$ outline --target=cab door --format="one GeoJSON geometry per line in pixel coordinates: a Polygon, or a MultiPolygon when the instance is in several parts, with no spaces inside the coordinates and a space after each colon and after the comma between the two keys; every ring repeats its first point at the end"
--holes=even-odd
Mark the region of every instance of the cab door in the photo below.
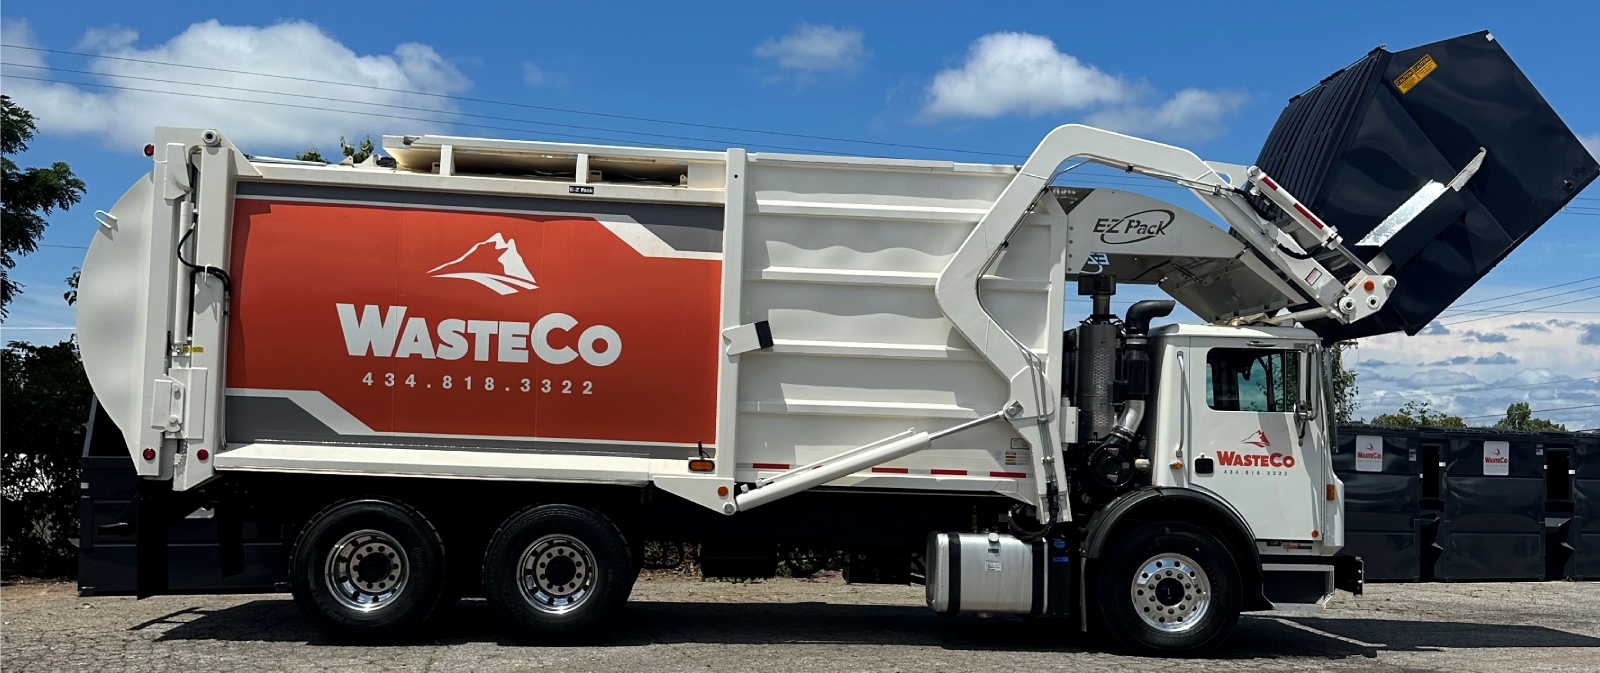
{"type": "Polygon", "coordinates": [[[1297,421],[1296,411],[1305,356],[1290,339],[1234,339],[1195,337],[1190,351],[1203,380],[1201,385],[1190,385],[1190,408],[1195,411],[1191,430],[1194,449],[1190,485],[1211,491],[1229,503],[1245,518],[1258,539],[1309,542],[1320,538],[1321,501],[1311,498],[1322,469],[1305,449],[1315,447],[1314,431],[1297,421]]]}

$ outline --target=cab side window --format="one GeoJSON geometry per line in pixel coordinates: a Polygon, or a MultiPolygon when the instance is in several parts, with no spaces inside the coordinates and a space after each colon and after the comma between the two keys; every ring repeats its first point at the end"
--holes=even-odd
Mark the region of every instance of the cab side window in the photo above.
{"type": "Polygon", "coordinates": [[[1206,357],[1207,371],[1206,403],[1212,409],[1222,411],[1272,412],[1292,412],[1298,396],[1299,352],[1285,349],[1235,348],[1214,348],[1209,350],[1206,357]]]}

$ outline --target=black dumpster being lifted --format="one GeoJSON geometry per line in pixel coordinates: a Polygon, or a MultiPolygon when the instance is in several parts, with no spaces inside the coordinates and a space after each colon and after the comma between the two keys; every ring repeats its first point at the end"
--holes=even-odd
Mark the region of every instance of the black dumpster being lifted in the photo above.
{"type": "Polygon", "coordinates": [[[1345,426],[1340,429],[1338,446],[1333,458],[1335,471],[1344,484],[1346,523],[1344,554],[1361,557],[1364,567],[1364,579],[1368,581],[1418,581],[1421,577],[1423,545],[1421,538],[1421,477],[1418,467],[1420,434],[1412,429],[1365,426],[1345,426]]]}

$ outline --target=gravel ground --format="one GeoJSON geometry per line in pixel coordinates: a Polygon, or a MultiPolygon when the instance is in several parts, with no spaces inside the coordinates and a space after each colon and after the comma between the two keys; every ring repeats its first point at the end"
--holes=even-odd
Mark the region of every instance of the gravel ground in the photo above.
{"type": "Polygon", "coordinates": [[[538,648],[513,645],[498,633],[489,610],[479,601],[462,601],[424,641],[409,646],[360,648],[329,645],[284,595],[171,596],[138,601],[120,597],[78,598],[71,584],[26,584],[0,588],[0,667],[7,671],[92,670],[317,671],[532,670],[666,673],[679,670],[872,671],[1069,670],[1313,670],[1595,671],[1600,662],[1600,583],[1374,585],[1362,597],[1340,594],[1325,613],[1247,615],[1226,648],[1213,660],[1160,662],[1108,652],[1086,638],[1065,633],[1061,623],[1012,619],[940,618],[924,608],[920,586],[845,585],[837,576],[743,584],[703,582],[671,574],[642,578],[616,633],[601,645],[578,648],[538,648]]]}

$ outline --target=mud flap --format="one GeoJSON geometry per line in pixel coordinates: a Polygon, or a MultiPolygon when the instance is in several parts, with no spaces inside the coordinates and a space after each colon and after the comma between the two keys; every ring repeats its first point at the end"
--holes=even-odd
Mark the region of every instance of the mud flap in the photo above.
{"type": "Polygon", "coordinates": [[[170,481],[144,479],[139,482],[135,519],[136,597],[140,599],[168,592],[168,530],[170,522],[169,506],[172,493],[170,481]]]}

